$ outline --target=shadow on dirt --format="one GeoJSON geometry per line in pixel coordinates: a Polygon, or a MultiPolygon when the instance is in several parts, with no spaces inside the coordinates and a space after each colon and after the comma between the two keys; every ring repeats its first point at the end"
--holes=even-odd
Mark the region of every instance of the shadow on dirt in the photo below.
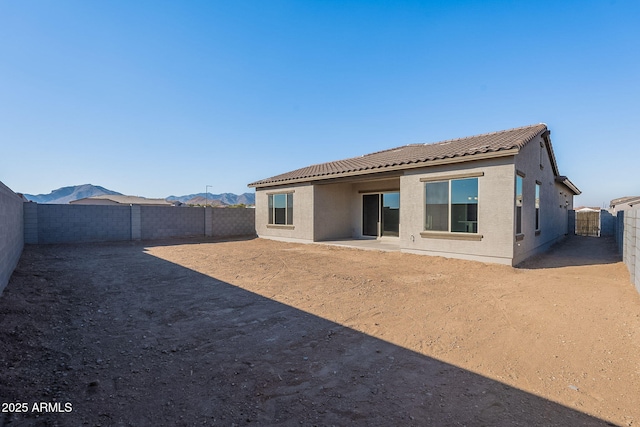
{"type": "Polygon", "coordinates": [[[384,426],[394,425],[599,426],[606,422],[529,393],[364,334],[145,253],[142,245],[99,245],[29,246],[25,250],[17,271],[0,301],[0,340],[4,346],[0,358],[0,395],[5,402],[72,402],[73,411],[65,413],[0,414],[0,425],[353,425],[384,426]]]}
{"type": "Polygon", "coordinates": [[[537,269],[606,264],[613,264],[621,261],[623,257],[618,253],[616,244],[613,237],[589,237],[572,235],[560,242],[552,246],[548,252],[529,258],[515,268],[528,269],[537,269]]]}
{"type": "Polygon", "coordinates": [[[232,242],[237,242],[253,240],[259,238],[255,235],[243,235],[239,236],[219,237],[206,237],[198,236],[179,238],[173,238],[149,240],[145,240],[133,242],[134,245],[144,245],[145,247],[164,246],[173,246],[181,244],[196,244],[209,243],[232,242]]]}

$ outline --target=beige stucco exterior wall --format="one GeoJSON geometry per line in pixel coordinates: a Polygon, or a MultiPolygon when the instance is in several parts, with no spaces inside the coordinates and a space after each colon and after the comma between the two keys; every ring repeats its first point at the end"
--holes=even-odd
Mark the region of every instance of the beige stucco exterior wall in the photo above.
{"type": "Polygon", "coordinates": [[[315,241],[330,240],[346,238],[362,238],[362,195],[369,193],[399,191],[400,185],[399,178],[376,179],[357,182],[318,184],[314,185],[314,220],[315,228],[314,237],[315,241]]]}
{"type": "Polygon", "coordinates": [[[357,182],[319,183],[256,189],[256,232],[259,237],[271,238],[279,240],[307,242],[362,237],[362,193],[373,192],[398,191],[400,187],[399,177],[388,179],[370,180],[357,182]],[[294,212],[293,227],[268,226],[268,194],[285,193],[294,190],[294,212]]]}
{"type": "MultiPolygon", "coordinates": [[[[390,192],[400,191],[400,177],[385,179],[354,183],[352,189],[352,216],[353,232],[352,236],[355,238],[362,238],[363,200],[363,195],[366,194],[390,192]]],[[[402,193],[400,196],[400,203],[402,203],[402,193]]],[[[402,224],[400,224],[400,228],[402,228],[402,224]]]]}
{"type": "Polygon", "coordinates": [[[400,242],[402,250],[407,252],[498,263],[510,265],[512,257],[513,227],[514,210],[513,203],[515,172],[512,156],[457,164],[437,166],[407,172],[401,179],[401,219],[400,242]],[[484,174],[478,178],[478,234],[482,234],[482,239],[473,241],[450,238],[442,238],[422,237],[420,233],[424,230],[425,206],[425,183],[420,181],[421,178],[441,178],[445,179],[449,176],[466,172],[484,174]]]}
{"type": "Polygon", "coordinates": [[[352,184],[347,183],[345,184],[319,184],[314,186],[314,240],[317,241],[346,238],[352,237],[352,207],[353,188],[352,184]]]}
{"type": "Polygon", "coordinates": [[[542,137],[538,136],[523,147],[515,158],[515,170],[525,175],[523,180],[522,237],[514,241],[514,265],[533,255],[545,251],[552,245],[565,237],[567,233],[568,217],[568,210],[573,209],[573,194],[567,187],[560,183],[555,182],[555,177],[547,149],[542,137]],[[540,182],[540,232],[536,234],[535,225],[535,190],[536,182],[540,182]]]}
{"type": "Polygon", "coordinates": [[[261,189],[256,189],[256,231],[258,236],[280,240],[305,242],[362,237],[362,194],[400,191],[400,235],[398,239],[401,250],[407,252],[513,265],[548,248],[568,234],[568,210],[573,208],[573,192],[561,183],[557,183],[546,146],[540,147],[543,138],[538,136],[523,147],[517,155],[433,166],[397,172],[399,176],[376,179],[372,176],[360,177],[327,183],[302,184],[261,189]],[[424,234],[425,203],[425,179],[439,178],[446,179],[468,173],[478,175],[478,235],[464,233],[445,235],[424,234]],[[294,207],[293,226],[268,226],[268,194],[289,192],[294,191],[294,207]],[[515,238],[515,185],[517,172],[524,174],[523,187],[522,234],[515,238]],[[538,233],[535,229],[535,182],[541,183],[541,227],[538,233]]]}
{"type": "Polygon", "coordinates": [[[256,189],[256,210],[255,214],[256,232],[259,237],[268,238],[279,240],[308,243],[313,241],[314,201],[314,187],[310,184],[301,184],[299,185],[285,186],[260,189],[256,189]],[[294,192],[293,201],[293,226],[278,226],[268,225],[268,195],[272,194],[294,192]]]}

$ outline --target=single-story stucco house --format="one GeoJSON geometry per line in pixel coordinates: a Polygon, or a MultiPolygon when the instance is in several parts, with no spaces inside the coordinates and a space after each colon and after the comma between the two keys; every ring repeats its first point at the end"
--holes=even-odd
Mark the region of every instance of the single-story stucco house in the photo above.
{"type": "Polygon", "coordinates": [[[573,196],[581,193],[568,178],[560,175],[550,138],[550,132],[544,123],[496,132],[429,144],[412,144],[348,159],[309,166],[249,184],[256,189],[256,231],[259,237],[296,242],[312,242],[351,239],[381,239],[397,244],[399,251],[513,265],[535,254],[545,250],[568,234],[568,210],[573,209],[573,196]]]}

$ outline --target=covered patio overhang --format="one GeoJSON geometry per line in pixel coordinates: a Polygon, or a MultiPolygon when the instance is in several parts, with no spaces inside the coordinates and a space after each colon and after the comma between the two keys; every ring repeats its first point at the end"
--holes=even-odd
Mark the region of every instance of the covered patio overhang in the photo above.
{"type": "Polygon", "coordinates": [[[396,173],[392,175],[383,173],[345,179],[326,180],[314,183],[314,241],[343,241],[347,239],[357,239],[356,244],[367,246],[371,245],[370,241],[383,238],[398,240],[400,231],[400,174],[396,173]],[[363,243],[358,241],[364,239],[363,243]]]}

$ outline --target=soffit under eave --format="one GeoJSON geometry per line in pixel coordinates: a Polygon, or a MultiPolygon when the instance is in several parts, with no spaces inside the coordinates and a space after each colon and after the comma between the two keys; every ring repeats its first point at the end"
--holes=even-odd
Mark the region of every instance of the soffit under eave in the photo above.
{"type": "Polygon", "coordinates": [[[575,195],[579,195],[583,193],[579,189],[565,176],[558,176],[560,177],[556,177],[555,181],[558,183],[563,185],[568,189],[575,195]]]}

